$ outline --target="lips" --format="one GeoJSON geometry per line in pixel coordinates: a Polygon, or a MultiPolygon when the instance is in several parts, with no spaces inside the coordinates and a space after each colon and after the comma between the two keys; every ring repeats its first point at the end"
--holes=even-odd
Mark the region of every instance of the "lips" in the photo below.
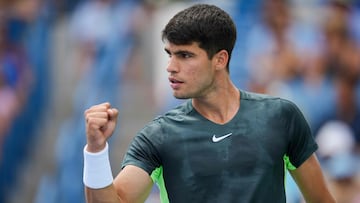
{"type": "Polygon", "coordinates": [[[179,81],[181,80],[176,79],[173,77],[169,77],[170,86],[174,89],[179,89],[177,88],[181,87],[179,86],[185,82],[179,81]]]}

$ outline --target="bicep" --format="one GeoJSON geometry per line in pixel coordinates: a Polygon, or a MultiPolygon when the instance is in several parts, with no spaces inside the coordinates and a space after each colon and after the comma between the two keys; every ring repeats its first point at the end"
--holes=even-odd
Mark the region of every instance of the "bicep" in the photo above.
{"type": "Polygon", "coordinates": [[[151,178],[148,173],[144,170],[136,166],[129,165],[124,167],[114,180],[114,184],[116,191],[122,202],[144,202],[148,196],[153,186],[153,182],[151,178]]]}
{"type": "Polygon", "coordinates": [[[329,191],[326,184],[326,181],[321,170],[321,168],[315,154],[312,154],[305,162],[301,164],[301,166],[294,170],[290,172],[302,193],[304,197],[307,202],[335,202],[329,191]]]}

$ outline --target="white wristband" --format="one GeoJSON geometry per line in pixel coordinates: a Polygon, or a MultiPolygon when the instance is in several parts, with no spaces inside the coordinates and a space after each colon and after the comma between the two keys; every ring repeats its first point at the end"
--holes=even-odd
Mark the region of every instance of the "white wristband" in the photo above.
{"type": "Polygon", "coordinates": [[[86,186],[93,189],[97,189],[104,188],[108,186],[113,183],[113,178],[109,159],[108,150],[108,144],[107,142],[105,147],[102,151],[94,153],[89,152],[86,150],[87,146],[88,145],[85,146],[83,151],[84,153],[84,162],[83,181],[86,186]]]}

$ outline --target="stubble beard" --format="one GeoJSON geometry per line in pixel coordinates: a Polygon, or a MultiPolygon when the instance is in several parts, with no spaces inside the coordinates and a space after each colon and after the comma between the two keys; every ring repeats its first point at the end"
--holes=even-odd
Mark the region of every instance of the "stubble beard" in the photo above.
{"type": "Polygon", "coordinates": [[[202,88],[204,89],[200,89],[190,92],[185,92],[177,94],[176,90],[175,92],[174,90],[173,95],[176,99],[190,99],[199,98],[205,95],[206,93],[209,89],[207,88],[202,88]]]}
{"type": "Polygon", "coordinates": [[[182,95],[176,94],[174,91],[173,96],[177,99],[188,99],[192,97],[187,95],[182,95]]]}

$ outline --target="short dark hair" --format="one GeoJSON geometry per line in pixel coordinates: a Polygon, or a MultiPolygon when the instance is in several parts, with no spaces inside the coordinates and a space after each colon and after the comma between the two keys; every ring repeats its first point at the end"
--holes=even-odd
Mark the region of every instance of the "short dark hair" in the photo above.
{"type": "MultiPolygon", "coordinates": [[[[221,50],[226,50],[228,53],[230,62],[231,55],[236,39],[236,26],[227,12],[213,5],[203,4],[196,4],[188,8],[177,13],[167,24],[162,32],[162,41],[166,40],[177,45],[186,45],[195,42],[199,43],[199,47],[205,50],[209,58],[210,59],[221,50]]],[[[229,61],[227,67],[229,66],[229,61]]]]}

